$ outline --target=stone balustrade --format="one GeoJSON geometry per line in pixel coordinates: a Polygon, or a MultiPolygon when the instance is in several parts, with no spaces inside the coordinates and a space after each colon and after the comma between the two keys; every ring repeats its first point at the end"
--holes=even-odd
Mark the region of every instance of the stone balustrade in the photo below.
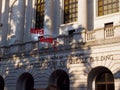
{"type": "Polygon", "coordinates": [[[114,35],[114,29],[116,28],[112,27],[110,28],[106,28],[105,31],[105,38],[109,37],[113,37],[114,35]]]}
{"type": "Polygon", "coordinates": [[[57,50],[54,50],[54,48],[51,44],[49,47],[45,47],[44,49],[44,47],[40,48],[39,45],[40,47],[40,42],[38,41],[33,41],[24,43],[9,45],[11,46],[5,46],[1,47],[0,53],[1,53],[0,57],[10,56],[10,55],[23,53],[26,54],[26,53],[31,54],[38,53],[39,51],[39,54],[49,53],[51,52],[62,51],[72,49],[76,49],[84,47],[88,45],[100,44],[119,42],[120,40],[120,34],[119,32],[120,26],[116,26],[116,27],[104,29],[103,27],[103,29],[99,29],[91,31],[84,31],[86,30],[79,32],[75,33],[74,32],[72,36],[69,36],[65,35],[56,37],[55,39],[58,40],[57,45],[57,50]]]}
{"type": "Polygon", "coordinates": [[[95,40],[95,31],[87,31],[86,34],[86,41],[91,41],[95,40]]]}

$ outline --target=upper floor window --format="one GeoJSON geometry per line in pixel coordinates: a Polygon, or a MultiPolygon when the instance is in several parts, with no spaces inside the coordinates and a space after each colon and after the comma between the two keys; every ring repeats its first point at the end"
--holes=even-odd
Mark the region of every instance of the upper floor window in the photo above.
{"type": "Polygon", "coordinates": [[[44,19],[45,5],[45,1],[43,0],[36,0],[36,20],[35,27],[38,28],[43,28],[44,24],[44,19]]]}
{"type": "Polygon", "coordinates": [[[65,24],[68,23],[77,21],[78,15],[78,0],[64,0],[64,22],[65,24]]]}
{"type": "Polygon", "coordinates": [[[114,36],[114,33],[113,22],[109,22],[111,23],[106,23],[104,27],[105,35],[105,37],[110,37],[114,36]]]}
{"type": "Polygon", "coordinates": [[[111,23],[106,23],[105,26],[105,28],[109,28],[113,27],[113,22],[109,22],[111,23]]]}
{"type": "Polygon", "coordinates": [[[119,0],[98,0],[98,16],[100,16],[108,14],[114,13],[119,11],[119,0]]]}

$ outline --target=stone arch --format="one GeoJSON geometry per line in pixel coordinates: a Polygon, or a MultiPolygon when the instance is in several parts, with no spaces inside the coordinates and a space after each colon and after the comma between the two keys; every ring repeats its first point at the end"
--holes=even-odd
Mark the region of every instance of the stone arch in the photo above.
{"type": "Polygon", "coordinates": [[[51,75],[49,79],[48,85],[52,85],[56,86],[61,90],[69,90],[69,86],[70,82],[68,74],[63,70],[59,69],[55,71],[51,74],[51,75]]]}
{"type": "Polygon", "coordinates": [[[112,76],[113,80],[114,83],[114,77],[112,73],[108,68],[101,66],[94,68],[89,72],[88,77],[88,81],[87,79],[88,83],[87,81],[88,85],[88,90],[96,90],[95,87],[96,87],[95,84],[96,86],[95,82],[98,77],[99,75],[100,77],[100,74],[104,73],[108,73],[112,76]]]}
{"type": "Polygon", "coordinates": [[[116,90],[120,90],[120,86],[118,84],[120,81],[120,68],[119,70],[115,70],[114,74],[115,84],[115,88],[116,90]]]}
{"type": "Polygon", "coordinates": [[[27,73],[22,73],[24,74],[20,75],[17,81],[16,90],[33,90],[34,86],[34,80],[31,74],[26,72],[27,73]]]}
{"type": "Polygon", "coordinates": [[[2,76],[0,76],[0,90],[4,90],[4,80],[2,76]]]}

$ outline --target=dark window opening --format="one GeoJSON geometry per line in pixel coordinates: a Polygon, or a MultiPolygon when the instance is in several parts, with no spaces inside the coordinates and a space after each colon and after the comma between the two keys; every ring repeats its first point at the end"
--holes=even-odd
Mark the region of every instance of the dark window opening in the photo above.
{"type": "Polygon", "coordinates": [[[113,27],[113,22],[109,22],[111,23],[106,23],[105,26],[105,28],[108,28],[113,27]]]}
{"type": "Polygon", "coordinates": [[[67,33],[70,35],[72,35],[75,31],[76,30],[71,30],[67,33]]]}

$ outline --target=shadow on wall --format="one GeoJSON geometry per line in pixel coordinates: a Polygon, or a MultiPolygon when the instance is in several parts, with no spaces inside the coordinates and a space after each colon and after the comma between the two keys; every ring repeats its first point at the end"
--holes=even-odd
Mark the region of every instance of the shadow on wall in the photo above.
{"type": "Polygon", "coordinates": [[[0,76],[0,90],[4,90],[4,85],[5,87],[4,83],[4,80],[2,76],[0,76]]]}
{"type": "MultiPolygon", "coordinates": [[[[3,9],[3,6],[1,10],[2,10],[4,11],[0,13],[1,15],[1,19],[0,17],[1,22],[0,23],[2,23],[3,24],[1,28],[1,35],[0,33],[1,37],[0,35],[1,38],[1,42],[0,40],[1,44],[5,45],[6,41],[7,43],[7,37],[8,27],[7,23],[8,25],[8,17],[9,15],[8,14],[9,10],[8,12],[9,8],[9,4],[10,3],[6,2],[3,9]],[[6,7],[5,8],[5,6],[6,6],[6,7]]],[[[1,3],[3,4],[2,1],[1,3]]],[[[1,6],[2,6],[2,5],[1,4],[1,6]]]]}
{"type": "MultiPolygon", "coordinates": [[[[73,37],[73,41],[75,41],[75,43],[70,42],[72,43],[70,44],[71,43],[66,43],[64,40],[66,39],[67,40],[66,38],[62,39],[65,44],[57,47],[57,50],[55,51],[52,50],[48,52],[41,55],[40,55],[41,57],[48,54],[49,55],[50,55],[53,57],[51,61],[51,58],[46,57],[40,62],[44,63],[45,67],[46,68],[42,67],[42,69],[48,69],[49,67],[49,71],[50,73],[53,72],[50,77],[48,76],[46,77],[49,77],[48,86],[51,85],[49,84],[55,85],[62,89],[63,90],[70,90],[68,89],[72,88],[74,89],[75,87],[82,88],[87,88],[87,86],[82,84],[82,85],[79,83],[76,82],[81,82],[82,80],[86,80],[85,82],[87,82],[87,80],[86,78],[88,73],[88,66],[91,66],[87,64],[91,64],[86,60],[91,56],[89,56],[91,52],[91,50],[90,46],[86,46],[86,43],[82,43],[78,42],[79,41],[74,38],[73,37]],[[61,80],[61,77],[63,76],[64,78],[64,74],[62,75],[61,74],[57,74],[60,69],[60,73],[62,72],[66,72],[69,77],[69,80],[66,80],[70,82],[66,84],[70,88],[64,89],[61,88],[64,82],[64,81],[63,77],[61,80]],[[81,71],[80,68],[86,67],[86,70],[82,69],[81,71]],[[77,67],[75,68],[77,69],[72,70],[73,66],[77,67]],[[50,66],[53,66],[53,69],[50,69],[50,66]],[[62,54],[60,57],[59,54],[62,53],[62,54]],[[67,57],[66,53],[67,53],[69,57],[67,57]],[[83,75],[80,75],[80,73],[83,73],[83,75]],[[62,58],[62,57],[66,57],[67,58],[62,58]],[[75,84],[78,84],[76,87],[75,84]],[[52,65],[49,64],[52,63],[52,65]],[[86,48],[88,49],[83,49],[86,48]],[[50,54],[55,54],[53,55],[50,54]],[[69,62],[69,67],[68,65],[69,62]],[[85,54],[86,52],[86,56],[85,54]],[[61,63],[61,67],[60,65],[61,63]],[[54,69],[55,67],[55,71],[54,69]],[[59,75],[60,75],[61,75],[60,77],[59,75]],[[77,53],[78,52],[80,53],[77,53]],[[74,58],[76,59],[73,59],[74,58]]],[[[55,16],[52,17],[56,17],[54,19],[58,17],[60,15],[60,11],[58,12],[56,12],[55,16]],[[56,15],[59,14],[58,16],[56,15]]],[[[58,20],[54,20],[54,25],[59,27],[60,26],[60,22],[57,26],[55,22],[58,20]]],[[[63,13],[63,9],[60,7],[59,7],[62,11],[63,13]]],[[[70,35],[74,36],[75,34],[73,33],[70,35]]],[[[46,23],[50,20],[46,20],[45,23],[46,23]]],[[[66,27],[65,29],[67,30],[70,29],[66,27]]],[[[59,4],[54,4],[57,5],[53,7],[58,7],[56,6],[59,4]]],[[[78,31],[78,35],[80,35],[80,31],[79,33],[78,31]]],[[[49,74],[45,71],[43,71],[43,72],[49,74]]],[[[80,36],[79,36],[79,38],[83,38],[80,36]]],[[[54,30],[58,30],[60,29],[56,29],[54,30]]],[[[72,28],[74,28],[73,25],[72,28]]],[[[53,8],[55,9],[57,8],[53,8]]],[[[55,3],[55,0],[54,1],[55,3]]],[[[60,2],[59,3],[60,5],[60,2]]],[[[60,17],[59,18],[60,20],[60,17]]],[[[47,49],[46,50],[47,52],[47,49]]]]}
{"type": "MultiPolygon", "coordinates": [[[[5,56],[5,53],[4,55],[1,59],[0,64],[0,90],[4,90],[5,86],[6,86],[7,90],[9,86],[9,89],[13,90],[13,88],[17,90],[33,90],[34,86],[34,81],[32,75],[28,72],[33,68],[28,65],[30,65],[30,61],[31,60],[27,59],[25,61],[25,56],[21,54],[24,54],[22,53],[20,51],[18,56],[18,52],[16,52],[16,54],[15,52],[13,56],[10,52],[8,56],[5,56]],[[17,86],[17,87],[15,86],[16,84],[17,86]],[[10,86],[13,85],[12,87],[10,86]],[[18,78],[18,82],[17,80],[18,78]]],[[[12,18],[10,17],[15,17],[11,15],[12,16],[8,17],[9,15],[8,16],[9,12],[8,14],[9,7],[7,7],[9,3],[10,2],[6,3],[5,3],[6,5],[4,6],[6,6],[4,11],[1,16],[3,17],[2,20],[4,23],[2,29],[2,33],[4,33],[2,37],[2,41],[0,42],[5,43],[6,43],[8,39],[7,38],[13,34],[13,31],[11,31],[11,25],[8,26],[5,22],[8,22],[9,21],[8,18],[10,19],[12,18]]],[[[19,18],[21,17],[19,12],[17,11],[15,16],[18,17],[19,18]]],[[[26,55],[27,58],[30,57],[34,59],[36,59],[36,57],[35,56],[31,56],[31,54],[27,56],[26,55]]],[[[14,5],[12,8],[16,8],[17,6],[14,5]]],[[[19,22],[19,20],[16,20],[17,25],[19,22]]],[[[11,20],[10,21],[8,24],[11,24],[11,20]]],[[[27,9],[30,6],[26,6],[27,9]]],[[[12,45],[8,47],[9,50],[9,47],[13,47],[12,46],[12,45]]],[[[33,0],[29,0],[29,2],[31,1],[33,0]]],[[[16,27],[15,24],[14,27],[16,27]]],[[[15,44],[16,43],[11,43],[14,44],[15,44]]],[[[17,45],[16,47],[18,48],[17,45]]],[[[14,48],[12,49],[15,50],[14,48]]],[[[16,0],[12,0],[14,1],[16,0]]],[[[11,11],[10,13],[12,13],[11,11]]],[[[32,49],[31,51],[33,51],[32,49]]],[[[31,4],[32,6],[32,3],[31,4]]],[[[14,45],[13,46],[14,47],[14,45]]]]}
{"type": "MultiPolygon", "coordinates": [[[[120,81],[120,71],[119,70],[114,74],[114,78],[116,81],[116,83],[119,83],[120,81]]],[[[120,90],[120,83],[119,85],[117,84],[116,88],[119,90],[120,90]]]]}
{"type": "MultiPolygon", "coordinates": [[[[69,90],[70,88],[74,88],[73,89],[77,87],[80,88],[87,88],[87,86],[78,82],[82,82],[80,81],[85,80],[85,83],[87,79],[86,79],[88,71],[88,67],[90,63],[88,61],[87,63],[87,58],[91,57],[89,56],[91,52],[91,48],[87,46],[86,47],[86,43],[81,43],[76,41],[77,40],[73,38],[73,40],[77,42],[72,44],[68,43],[62,46],[62,50],[58,45],[58,50],[53,52],[54,51],[49,51],[49,53],[44,52],[44,53],[41,54],[41,57],[47,55],[51,55],[51,54],[55,53],[55,58],[53,54],[53,57],[56,59],[52,59],[52,61],[55,60],[55,63],[53,63],[51,63],[57,65],[54,67],[57,67],[55,71],[49,69],[50,68],[49,64],[47,64],[45,63],[51,61],[51,59],[47,58],[47,61],[45,57],[43,61],[37,60],[37,56],[36,53],[30,56],[29,55],[27,56],[18,55],[18,57],[12,62],[10,62],[10,58],[8,58],[8,60],[6,64],[9,65],[11,64],[11,66],[8,66],[8,70],[7,75],[6,72],[2,74],[2,75],[6,74],[6,76],[4,78],[6,81],[10,79],[11,80],[7,83],[9,84],[13,81],[16,81],[16,78],[18,78],[17,86],[17,90],[18,90],[18,87],[21,90],[25,90],[23,89],[28,88],[32,90],[34,86],[34,84],[38,84],[41,86],[42,86],[43,81],[42,83],[43,76],[42,78],[41,76],[43,75],[45,79],[48,79],[49,75],[46,71],[46,69],[48,69],[52,72],[53,71],[53,74],[51,74],[49,83],[48,84],[56,84],[55,88],[57,85],[60,89],[65,90],[69,90]],[[59,57],[58,60],[56,58],[58,54],[58,52],[62,54],[61,57],[65,57],[61,59],[59,57]],[[41,71],[41,70],[44,72],[40,73],[36,74],[37,73],[33,70],[36,68],[39,68],[36,70],[41,71]],[[34,63],[37,63],[33,65],[32,64],[29,58],[31,58],[35,60],[34,63]],[[67,82],[67,89],[62,89],[64,88],[64,84],[66,84],[67,82]],[[58,63],[61,61],[62,68],[58,66],[60,65],[59,64],[55,64],[58,63]],[[15,69],[15,73],[13,76],[13,71],[12,73],[13,67],[15,69]],[[32,82],[36,80],[39,79],[39,81],[37,82],[32,82]],[[44,66],[41,67],[41,65],[46,65],[44,69],[44,66]],[[84,67],[86,67],[86,69],[80,69],[84,67]],[[66,52],[68,55],[68,57],[66,57],[66,52]],[[76,87],[75,84],[78,84],[76,87]],[[88,49],[84,49],[84,47],[86,48],[88,49]],[[28,86],[32,86],[31,88],[28,86]],[[41,61],[42,63],[42,64],[40,63],[41,61]],[[81,72],[82,74],[82,75],[80,74],[81,72]],[[55,81],[57,82],[52,82],[55,81]],[[40,81],[41,83],[39,84],[40,81]],[[69,62],[69,66],[68,64],[69,62]],[[78,52],[80,53],[77,53],[78,52]],[[66,67],[63,67],[64,66],[66,67]],[[57,77],[58,76],[60,77],[57,77]],[[54,80],[51,80],[52,79],[54,80]]],[[[57,25],[55,24],[57,23],[53,22],[55,26],[57,26],[56,29],[59,30],[57,27],[59,27],[60,23],[57,25]]],[[[58,17],[57,14],[52,18],[56,18],[58,17]]],[[[2,66],[5,68],[5,66],[3,64],[2,66]]],[[[54,0],[54,4],[55,2],[57,0],[54,0]]],[[[60,5],[60,1],[58,0],[59,1],[59,5],[60,5]]],[[[80,35],[79,38],[82,38],[80,35]]],[[[62,9],[60,6],[58,7],[62,9]]],[[[80,34],[79,31],[78,34],[80,34]]],[[[5,69],[3,70],[7,71],[5,69]]],[[[46,85],[47,83],[47,82],[45,83],[46,85]]],[[[60,12],[59,10],[59,12],[58,15],[60,12]]],[[[57,7],[56,5],[55,7],[57,7]]],[[[47,21],[49,20],[45,20],[47,21]]],[[[17,20],[16,22],[18,22],[17,20]]],[[[48,22],[44,22],[46,23],[48,22]]],[[[68,29],[67,27],[66,29],[68,29]]],[[[21,52],[20,54],[22,54],[21,52]]],[[[50,56],[46,56],[48,57],[50,56]]],[[[51,85],[50,87],[52,87],[51,85]]],[[[15,82],[14,83],[15,85],[15,82]]]]}

